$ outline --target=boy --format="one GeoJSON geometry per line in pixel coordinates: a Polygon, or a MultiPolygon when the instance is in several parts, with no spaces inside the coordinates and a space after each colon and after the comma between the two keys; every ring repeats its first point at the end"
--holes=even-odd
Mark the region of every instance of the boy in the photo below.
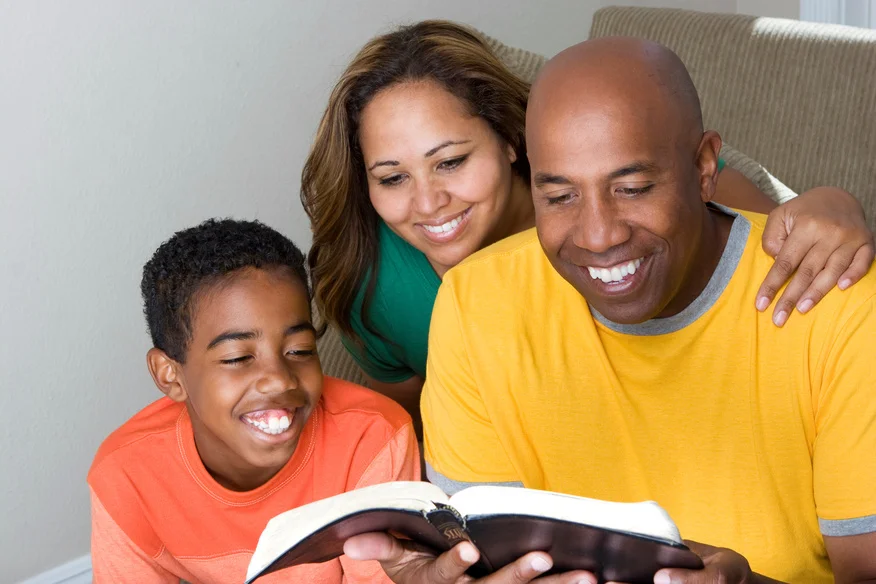
{"type": "MultiPolygon", "coordinates": [[[[178,583],[181,578],[191,582],[243,583],[250,558],[267,520],[283,511],[345,491],[380,482],[419,479],[419,457],[410,418],[401,407],[385,397],[341,380],[323,377],[318,357],[303,255],[288,239],[259,222],[212,220],[178,233],[161,245],[144,268],[141,286],[148,326],[154,346],[146,355],[151,377],[165,396],[142,410],[112,434],[100,447],[88,476],[92,502],[92,559],[95,582],[178,583]]],[[[358,562],[342,557],[331,562],[295,567],[265,577],[259,582],[389,582],[376,562],[358,562]]]]}

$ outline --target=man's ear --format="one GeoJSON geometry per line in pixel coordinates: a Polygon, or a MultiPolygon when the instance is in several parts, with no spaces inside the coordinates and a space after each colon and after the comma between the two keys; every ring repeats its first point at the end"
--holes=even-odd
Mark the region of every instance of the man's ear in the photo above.
{"type": "Polygon", "coordinates": [[[152,348],[147,353],[147,365],[150,373],[157,387],[168,397],[174,401],[179,402],[184,402],[187,398],[187,394],[182,379],[179,363],[168,356],[163,350],[156,348],[152,348]]]}
{"type": "Polygon", "coordinates": [[[696,163],[698,170],[702,202],[708,202],[712,200],[714,196],[719,173],[718,162],[719,155],[722,145],[722,140],[719,134],[712,130],[704,132],[697,151],[696,163]]]}

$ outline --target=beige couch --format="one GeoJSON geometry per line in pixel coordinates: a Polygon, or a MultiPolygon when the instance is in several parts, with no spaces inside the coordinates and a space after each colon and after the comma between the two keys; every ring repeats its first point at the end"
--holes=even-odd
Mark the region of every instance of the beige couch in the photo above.
{"type": "MultiPolygon", "coordinates": [[[[719,131],[729,145],[722,153],[729,165],[741,171],[772,197],[780,202],[793,194],[784,184],[798,193],[818,185],[840,186],[858,196],[865,208],[871,228],[876,229],[876,32],[847,27],[736,15],[710,14],[679,10],[626,7],[610,7],[599,10],[594,16],[590,37],[621,35],[648,38],[672,48],[685,62],[700,93],[706,126],[719,131]]],[[[325,373],[363,383],[363,374],[341,347],[337,334],[330,328],[318,346],[325,373]]],[[[486,38],[495,52],[518,75],[530,82],[546,59],[542,56],[505,45],[494,39],[486,38]]]]}

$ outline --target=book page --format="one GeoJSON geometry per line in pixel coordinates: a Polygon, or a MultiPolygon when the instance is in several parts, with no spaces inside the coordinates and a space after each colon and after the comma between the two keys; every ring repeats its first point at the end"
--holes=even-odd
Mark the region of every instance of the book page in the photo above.
{"type": "Polygon", "coordinates": [[[333,496],[280,514],[270,520],[261,535],[256,549],[249,565],[247,579],[259,572],[303,539],[338,520],[362,511],[373,509],[394,509],[424,512],[435,509],[435,502],[447,503],[447,497],[440,488],[429,483],[413,481],[400,481],[369,486],[333,496]]]}
{"type": "Polygon", "coordinates": [[[622,503],[605,501],[519,487],[477,486],[462,490],[450,498],[450,502],[463,516],[470,517],[490,515],[518,515],[551,518],[641,535],[682,544],[679,531],[666,512],[656,502],[622,503]]]}

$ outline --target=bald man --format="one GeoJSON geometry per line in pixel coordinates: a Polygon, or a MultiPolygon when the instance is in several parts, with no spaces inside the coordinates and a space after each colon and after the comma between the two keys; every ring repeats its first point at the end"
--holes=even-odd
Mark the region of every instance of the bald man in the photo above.
{"type": "MultiPolygon", "coordinates": [[[[678,56],[658,45],[634,39],[608,38],[584,42],[561,53],[545,66],[531,93],[526,125],[537,228],[495,244],[447,273],[434,306],[422,406],[428,479],[451,493],[475,484],[519,485],[617,501],[657,500],[668,511],[707,566],[703,571],[663,570],[654,583],[838,582],[863,582],[876,580],[876,390],[871,371],[876,335],[876,274],[872,270],[854,289],[832,292],[813,310],[776,329],[765,314],[748,310],[773,261],[759,246],[766,217],[740,213],[713,204],[721,139],[714,131],[704,131],[698,96],[678,56]]],[[[412,581],[406,567],[415,552],[385,537],[352,541],[354,555],[366,544],[398,582],[412,581]]],[[[444,562],[441,577],[421,571],[417,582],[455,582],[451,566],[464,564],[456,550],[432,562],[444,562]]],[[[507,574],[494,582],[527,581],[507,574]]]]}

